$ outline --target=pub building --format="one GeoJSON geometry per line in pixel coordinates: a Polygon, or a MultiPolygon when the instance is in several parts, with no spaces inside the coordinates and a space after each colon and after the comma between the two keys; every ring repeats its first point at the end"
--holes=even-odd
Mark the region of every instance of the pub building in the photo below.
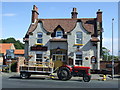
{"type": "Polygon", "coordinates": [[[79,18],[77,17],[78,13],[76,8],[73,8],[72,12],[71,13],[71,18],[66,18],[50,19],[46,19],[38,18],[39,12],[38,14],[38,9],[34,4],[32,12],[32,18],[31,23],[27,32],[24,38],[23,39],[25,43],[25,56],[26,60],[27,60],[29,56],[33,56],[28,60],[31,61],[38,61],[43,62],[45,61],[44,57],[48,57],[54,61],[54,62],[59,61],[65,63],[69,64],[67,65],[71,65],[88,66],[92,68],[90,69],[100,69],[100,64],[99,66],[101,55],[102,39],[102,11],[100,11],[100,8],[96,13],[96,17],[94,18],[79,18]]]}

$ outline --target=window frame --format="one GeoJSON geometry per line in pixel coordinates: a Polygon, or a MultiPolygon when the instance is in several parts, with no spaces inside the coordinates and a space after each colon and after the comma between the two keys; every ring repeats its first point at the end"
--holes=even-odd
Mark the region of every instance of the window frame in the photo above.
{"type": "Polygon", "coordinates": [[[41,59],[40,63],[41,62],[43,62],[43,56],[44,55],[40,53],[39,55],[42,55],[42,57],[41,58],[37,57],[38,54],[36,54],[36,61],[38,62],[37,59],[41,59]]]}
{"type": "Polygon", "coordinates": [[[83,56],[82,52],[76,52],[75,54],[75,65],[81,65],[82,65],[83,61],[83,56]],[[81,55],[81,57],[80,58],[82,59],[79,59],[78,60],[77,55],[81,55]],[[79,63],[77,64],[76,63],[77,61],[79,63]]]}
{"type": "Polygon", "coordinates": [[[63,33],[62,30],[57,30],[56,33],[56,37],[61,37],[59,38],[63,37],[63,33]],[[61,34],[61,36],[58,36],[58,32],[62,33],[61,34]]]}
{"type": "Polygon", "coordinates": [[[75,44],[83,44],[83,33],[79,31],[79,32],[76,32],[75,39],[75,44]],[[76,39],[80,40],[80,43],[76,41],[78,40],[76,39]],[[78,33],[82,34],[80,35],[78,35],[78,33]],[[81,37],[76,37],[79,36],[81,37]]]}
{"type": "Polygon", "coordinates": [[[41,32],[37,32],[37,40],[36,42],[39,44],[38,39],[41,39],[41,42],[39,43],[43,43],[43,33],[41,32]],[[41,33],[41,37],[40,38],[38,34],[41,33]]]}
{"type": "Polygon", "coordinates": [[[37,43],[42,43],[42,41],[43,43],[42,38],[37,38],[37,43]],[[41,40],[41,42],[38,42],[38,40],[41,40]]]}

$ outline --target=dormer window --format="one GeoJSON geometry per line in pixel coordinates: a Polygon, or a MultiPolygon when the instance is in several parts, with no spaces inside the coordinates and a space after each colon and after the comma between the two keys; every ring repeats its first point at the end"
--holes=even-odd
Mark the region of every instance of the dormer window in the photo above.
{"type": "Polygon", "coordinates": [[[63,32],[61,30],[57,30],[56,33],[56,37],[61,37],[59,38],[63,37],[63,32]]]}

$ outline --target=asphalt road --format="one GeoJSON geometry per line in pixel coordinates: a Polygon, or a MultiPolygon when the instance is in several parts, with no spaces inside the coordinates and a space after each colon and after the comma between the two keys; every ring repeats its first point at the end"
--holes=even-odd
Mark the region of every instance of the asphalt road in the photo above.
{"type": "Polygon", "coordinates": [[[57,79],[53,80],[49,80],[47,77],[47,79],[39,77],[33,76],[29,79],[20,79],[19,76],[12,76],[6,75],[2,75],[2,88],[118,88],[118,80],[110,80],[104,81],[92,80],[89,82],[85,82],[81,80],[77,79],[73,79],[66,81],[61,81],[57,79]]]}

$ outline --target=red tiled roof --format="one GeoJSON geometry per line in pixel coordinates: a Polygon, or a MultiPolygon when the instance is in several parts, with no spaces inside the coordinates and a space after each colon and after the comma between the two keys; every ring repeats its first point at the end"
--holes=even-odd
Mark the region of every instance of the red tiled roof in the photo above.
{"type": "Polygon", "coordinates": [[[16,49],[14,52],[14,54],[24,54],[24,49],[16,49]]]}
{"type": "Polygon", "coordinates": [[[65,32],[69,32],[74,29],[76,25],[77,19],[40,19],[38,20],[42,21],[43,25],[43,27],[46,31],[50,32],[54,32],[54,29],[59,25],[63,28],[65,32]]]}
{"type": "Polygon", "coordinates": [[[29,35],[29,33],[34,31],[37,26],[38,22],[41,21],[43,25],[43,28],[48,32],[54,32],[54,29],[59,25],[63,28],[65,32],[69,32],[73,30],[75,28],[77,21],[81,20],[83,26],[87,31],[92,33],[93,35],[94,33],[94,24],[95,18],[80,18],[82,19],[78,18],[80,19],[38,19],[35,24],[31,24],[28,30],[27,35],[29,35]]]}
{"type": "Polygon", "coordinates": [[[85,18],[81,19],[83,27],[89,32],[92,32],[90,33],[94,34],[94,28],[95,22],[95,18],[85,18]]]}
{"type": "Polygon", "coordinates": [[[38,22],[38,19],[35,24],[31,24],[27,32],[27,35],[29,35],[29,33],[34,31],[37,26],[38,22]]]}
{"type": "Polygon", "coordinates": [[[15,45],[11,43],[0,43],[0,53],[2,53],[6,54],[6,50],[8,49],[16,49],[14,47],[12,48],[12,45],[15,45]]]}
{"type": "Polygon", "coordinates": [[[100,40],[96,37],[92,37],[91,40],[93,42],[98,42],[100,40]]]}

